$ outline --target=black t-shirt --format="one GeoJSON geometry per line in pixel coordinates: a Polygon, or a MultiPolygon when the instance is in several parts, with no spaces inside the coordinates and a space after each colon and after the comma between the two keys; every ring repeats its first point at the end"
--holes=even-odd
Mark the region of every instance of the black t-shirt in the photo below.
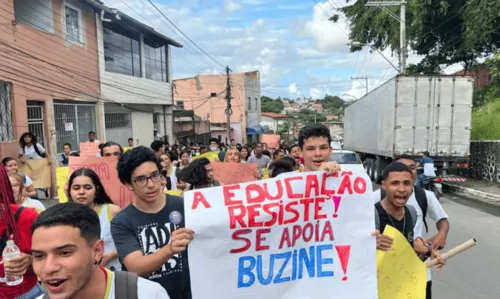
{"type": "Polygon", "coordinates": [[[405,205],[405,216],[403,219],[399,220],[393,217],[382,207],[381,202],[375,203],[375,207],[379,215],[380,223],[380,232],[383,233],[386,226],[387,225],[391,226],[402,233],[408,241],[413,248],[414,235],[413,230],[414,230],[412,218],[410,212],[405,205]]]}
{"type": "MultiPolygon", "coordinates": [[[[166,195],[166,205],[161,211],[155,214],[145,213],[139,210],[131,204],[119,213],[111,222],[111,231],[115,245],[117,249],[120,260],[123,263],[124,258],[131,253],[140,250],[144,255],[151,254],[170,243],[171,232],[180,227],[184,227],[185,223],[184,208],[183,198],[174,196],[166,195]],[[182,216],[182,221],[178,226],[170,222],[170,214],[174,211],[179,212],[182,216]]],[[[191,299],[190,279],[187,252],[175,255],[158,270],[146,277],[147,279],[157,282],[163,286],[171,299],[191,299]]],[[[127,271],[124,264],[122,270],[127,271]]]]}

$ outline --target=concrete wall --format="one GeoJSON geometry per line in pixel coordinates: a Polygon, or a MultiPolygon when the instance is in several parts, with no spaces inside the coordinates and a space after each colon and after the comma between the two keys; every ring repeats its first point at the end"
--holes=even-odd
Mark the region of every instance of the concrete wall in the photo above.
{"type": "Polygon", "coordinates": [[[468,172],[468,176],[475,179],[490,181],[500,183],[500,140],[496,141],[477,141],[471,142],[471,163],[470,168],[468,172]]]}
{"type": "Polygon", "coordinates": [[[252,109],[246,109],[247,114],[246,121],[246,125],[249,127],[259,127],[261,120],[261,98],[260,81],[260,77],[258,72],[249,73],[244,75],[245,93],[245,98],[247,102],[250,98],[252,102],[252,109]]]}

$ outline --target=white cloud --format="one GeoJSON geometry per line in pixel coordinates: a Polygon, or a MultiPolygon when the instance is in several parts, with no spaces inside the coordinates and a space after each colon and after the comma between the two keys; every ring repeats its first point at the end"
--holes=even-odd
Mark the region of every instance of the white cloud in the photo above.
{"type": "Polygon", "coordinates": [[[229,14],[230,14],[241,9],[242,9],[243,6],[235,0],[225,0],[224,3],[224,11],[229,14]]]}
{"type": "Polygon", "coordinates": [[[289,93],[292,94],[297,94],[298,92],[296,83],[291,83],[293,84],[289,84],[288,89],[289,93]]]}
{"type": "Polygon", "coordinates": [[[317,46],[320,51],[327,51],[344,49],[348,49],[346,45],[349,41],[348,34],[348,27],[346,22],[345,24],[345,18],[340,18],[336,24],[328,20],[330,16],[338,13],[333,8],[328,2],[318,4],[314,6],[312,20],[306,23],[306,28],[312,35],[315,39],[317,46]]]}

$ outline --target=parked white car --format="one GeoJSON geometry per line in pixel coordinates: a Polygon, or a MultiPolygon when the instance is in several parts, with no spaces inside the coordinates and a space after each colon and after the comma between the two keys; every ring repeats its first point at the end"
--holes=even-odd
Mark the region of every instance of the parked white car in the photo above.
{"type": "Polygon", "coordinates": [[[346,150],[333,150],[332,154],[329,159],[329,161],[334,161],[341,165],[344,164],[362,164],[361,160],[355,152],[346,150]]]}

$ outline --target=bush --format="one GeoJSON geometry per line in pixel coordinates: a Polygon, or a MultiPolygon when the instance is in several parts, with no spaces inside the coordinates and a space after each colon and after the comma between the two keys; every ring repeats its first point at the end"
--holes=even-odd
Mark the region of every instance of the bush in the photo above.
{"type": "Polygon", "coordinates": [[[499,98],[478,108],[474,108],[472,115],[472,125],[471,140],[500,140],[500,96],[499,98]]]}

